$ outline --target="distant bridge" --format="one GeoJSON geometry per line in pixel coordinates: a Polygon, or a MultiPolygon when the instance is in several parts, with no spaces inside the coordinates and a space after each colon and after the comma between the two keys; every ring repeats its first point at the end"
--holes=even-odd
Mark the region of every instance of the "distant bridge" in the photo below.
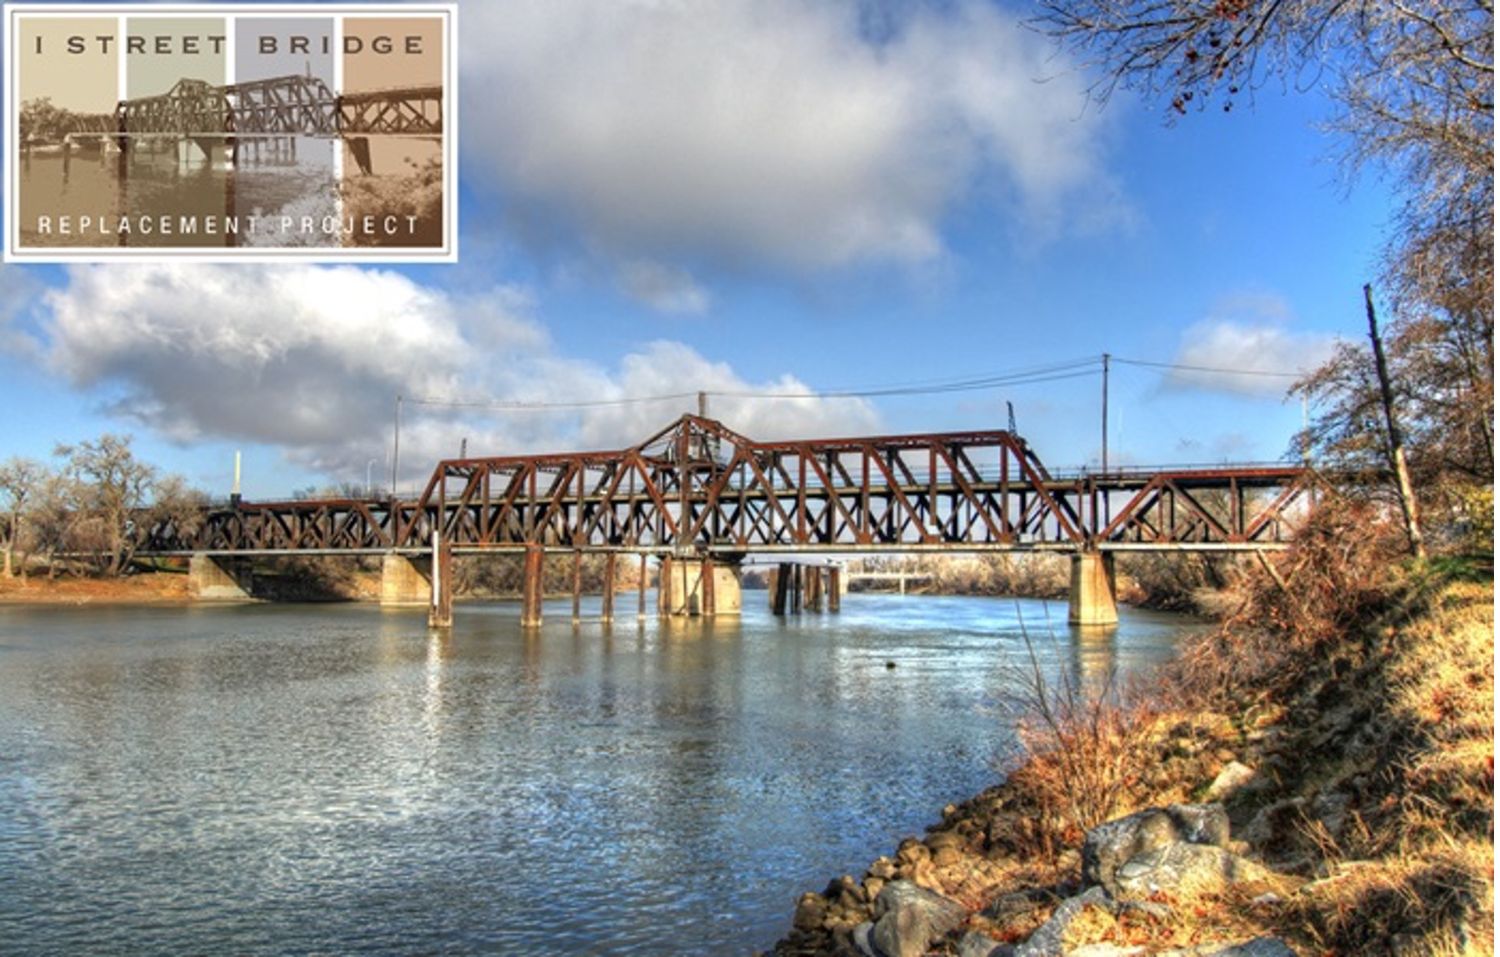
{"type": "Polygon", "coordinates": [[[139,529],[138,554],[220,556],[355,554],[437,555],[440,563],[453,553],[523,553],[539,578],[543,552],[657,555],[667,563],[698,563],[710,583],[714,566],[736,564],[748,554],[838,556],[864,553],[1050,551],[1073,554],[1077,617],[1086,620],[1089,602],[1108,600],[1105,618],[1113,618],[1112,551],[1249,551],[1282,549],[1315,487],[1311,470],[1294,465],[1258,465],[1054,475],[1014,431],[980,431],[770,442],[755,442],[706,417],[687,415],[636,446],[616,451],[451,459],[440,462],[416,500],[336,499],[249,503],[209,510],[189,527],[168,521],[139,529]]]}
{"type": "Polygon", "coordinates": [[[882,572],[861,570],[845,572],[844,581],[851,586],[860,583],[883,583],[894,582],[899,594],[906,595],[908,583],[929,583],[934,577],[931,573],[899,570],[882,572]]]}
{"type": "Polygon", "coordinates": [[[132,139],[168,138],[193,140],[207,151],[206,145],[221,141],[233,150],[241,140],[306,137],[347,139],[362,171],[370,172],[368,136],[440,137],[443,133],[443,89],[441,85],[417,85],[336,95],[321,79],[309,76],[291,75],[222,86],[184,77],[165,94],[119,101],[113,113],[74,115],[67,135],[69,139],[94,138],[116,142],[123,150],[132,139]]]}

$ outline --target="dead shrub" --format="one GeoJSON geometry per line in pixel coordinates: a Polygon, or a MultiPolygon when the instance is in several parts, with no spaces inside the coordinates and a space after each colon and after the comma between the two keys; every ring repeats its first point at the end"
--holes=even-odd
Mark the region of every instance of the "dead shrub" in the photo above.
{"type": "Polygon", "coordinates": [[[1091,682],[1060,665],[1051,676],[1023,622],[1022,633],[1027,650],[1027,661],[1013,703],[1018,712],[1017,737],[1025,761],[1011,777],[1036,800],[1041,824],[1033,833],[1040,852],[1052,856],[1060,845],[1077,845],[1087,830],[1133,809],[1133,802],[1144,771],[1152,766],[1154,713],[1143,698],[1122,687],[1114,670],[1091,682]]]}

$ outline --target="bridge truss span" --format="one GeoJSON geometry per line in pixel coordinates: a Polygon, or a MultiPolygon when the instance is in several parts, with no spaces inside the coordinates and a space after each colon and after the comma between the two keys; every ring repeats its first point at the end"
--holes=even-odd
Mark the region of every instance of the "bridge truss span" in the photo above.
{"type": "Polygon", "coordinates": [[[803,553],[1170,550],[1241,550],[1282,548],[1316,488],[1312,472],[1297,466],[1257,466],[1121,472],[1054,477],[1021,436],[1009,431],[977,431],[770,442],[753,441],[710,419],[689,415],[633,447],[617,451],[452,459],[440,462],[417,499],[398,501],[343,499],[252,503],[210,510],[196,523],[159,522],[139,528],[141,554],[426,552],[437,542],[457,552],[517,552],[532,549],[710,555],[732,559],[749,553],[803,553]]]}
{"type": "Polygon", "coordinates": [[[72,116],[70,136],[115,139],[123,143],[138,137],[210,138],[228,141],[259,137],[307,137],[328,139],[361,136],[442,137],[444,130],[442,85],[421,85],[335,94],[320,78],[309,76],[291,75],[219,86],[186,77],[162,94],[119,101],[113,113],[72,116]]]}

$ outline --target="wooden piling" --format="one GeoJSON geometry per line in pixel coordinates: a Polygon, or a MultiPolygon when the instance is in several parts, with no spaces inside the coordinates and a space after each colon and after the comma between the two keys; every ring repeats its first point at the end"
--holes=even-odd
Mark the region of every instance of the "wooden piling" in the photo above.
{"type": "Polygon", "coordinates": [[[821,612],[823,607],[822,597],[823,571],[821,567],[815,566],[806,566],[804,570],[807,588],[806,607],[808,611],[821,612]]]}
{"type": "Polygon", "coordinates": [[[542,603],[544,592],[543,574],[544,570],[544,551],[540,545],[527,545],[523,565],[522,600],[522,611],[521,624],[526,627],[535,627],[542,625],[542,603]]]}
{"type": "Polygon", "coordinates": [[[775,570],[772,591],[772,610],[774,615],[783,616],[787,614],[789,597],[794,584],[794,566],[787,563],[779,563],[775,570]]]}
{"type": "Polygon", "coordinates": [[[658,573],[658,616],[666,616],[670,614],[669,596],[671,591],[671,579],[674,569],[673,559],[668,555],[664,555],[659,558],[658,573]]]}
{"type": "Polygon", "coordinates": [[[705,616],[712,616],[716,615],[714,582],[715,570],[713,558],[705,556],[701,562],[699,585],[700,593],[700,613],[705,616]]]}
{"type": "Polygon", "coordinates": [[[577,625],[581,620],[582,563],[583,556],[581,550],[575,550],[573,554],[572,599],[572,622],[577,625]]]}
{"type": "Polygon", "coordinates": [[[830,567],[828,571],[828,593],[827,600],[829,613],[838,613],[841,609],[841,601],[842,577],[840,567],[836,565],[830,567]]]}
{"type": "Polygon", "coordinates": [[[648,573],[648,556],[642,552],[639,561],[638,592],[638,620],[644,620],[646,616],[646,597],[648,573]]]}
{"type": "Polygon", "coordinates": [[[613,615],[615,584],[616,558],[615,552],[607,552],[604,557],[603,586],[601,601],[601,619],[605,622],[612,621],[613,615]]]}

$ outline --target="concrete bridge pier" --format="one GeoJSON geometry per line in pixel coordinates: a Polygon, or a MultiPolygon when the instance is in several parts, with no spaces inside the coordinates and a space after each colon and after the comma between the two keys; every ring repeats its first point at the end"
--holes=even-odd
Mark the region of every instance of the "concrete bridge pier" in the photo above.
{"type": "Polygon", "coordinates": [[[250,601],[253,584],[253,571],[250,559],[211,555],[204,553],[193,553],[189,561],[189,591],[192,598],[209,601],[250,601]]]}
{"type": "Polygon", "coordinates": [[[430,558],[422,556],[410,557],[394,552],[388,552],[383,556],[382,565],[380,603],[383,607],[421,606],[429,604],[432,596],[432,563],[430,558]]]}
{"type": "Polygon", "coordinates": [[[1118,623],[1116,600],[1116,581],[1114,555],[1093,550],[1073,554],[1070,558],[1069,624],[1088,626],[1112,626],[1118,623]]]}
{"type": "Polygon", "coordinates": [[[709,557],[697,558],[678,558],[664,557],[660,564],[659,595],[659,611],[664,616],[702,616],[706,617],[739,615],[742,607],[740,569],[737,562],[726,562],[709,557]]]}

